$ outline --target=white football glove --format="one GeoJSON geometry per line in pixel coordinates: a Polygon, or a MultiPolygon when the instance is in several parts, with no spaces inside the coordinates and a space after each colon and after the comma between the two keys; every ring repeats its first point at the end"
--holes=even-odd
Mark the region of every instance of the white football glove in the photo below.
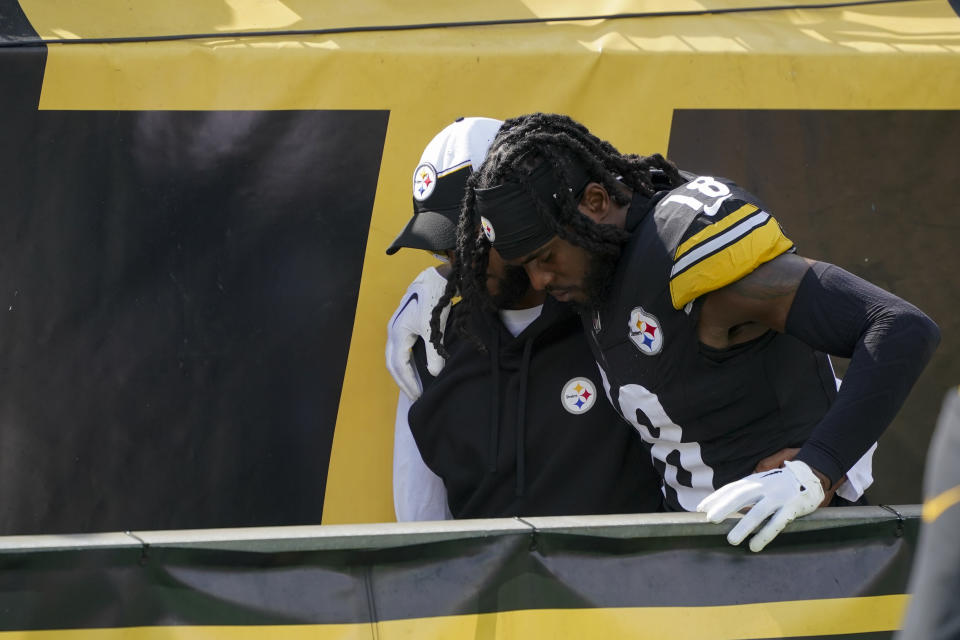
{"type": "MultiPolygon", "coordinates": [[[[444,360],[430,342],[430,322],[432,311],[444,292],[447,281],[434,267],[429,267],[419,274],[408,288],[398,308],[389,321],[387,329],[386,358],[386,367],[399,387],[412,401],[417,399],[423,390],[412,358],[412,348],[418,337],[422,337],[426,346],[427,367],[431,375],[437,376],[444,367],[444,360]]],[[[441,334],[445,327],[450,308],[448,304],[440,316],[441,334]]]]}
{"type": "Polygon", "coordinates": [[[813,512],[824,500],[824,492],[821,482],[808,465],[800,461],[785,461],[783,468],[753,474],[742,479],[725,485],[708,496],[698,505],[697,511],[706,513],[706,518],[715,523],[719,523],[748,505],[754,505],[728,534],[727,539],[730,544],[737,545],[769,517],[769,521],[750,539],[749,548],[754,552],[759,552],[783,530],[787,524],[796,518],[813,512]]]}

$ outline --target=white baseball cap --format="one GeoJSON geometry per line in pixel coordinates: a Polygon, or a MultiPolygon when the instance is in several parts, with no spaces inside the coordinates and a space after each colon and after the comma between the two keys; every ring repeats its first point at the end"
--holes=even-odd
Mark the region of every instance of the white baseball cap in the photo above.
{"type": "Polygon", "coordinates": [[[467,179],[482,163],[493,140],[503,122],[495,119],[480,117],[461,117],[438,133],[425,148],[412,179],[414,212],[412,218],[386,251],[389,256],[404,247],[440,252],[453,248],[456,243],[456,228],[467,179]]]}

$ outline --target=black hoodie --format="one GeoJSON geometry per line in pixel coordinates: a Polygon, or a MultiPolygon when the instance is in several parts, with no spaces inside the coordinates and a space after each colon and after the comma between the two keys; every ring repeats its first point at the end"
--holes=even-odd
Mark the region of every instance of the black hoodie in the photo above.
{"type": "MultiPolygon", "coordinates": [[[[413,351],[424,389],[422,395],[412,406],[407,419],[425,464],[444,481],[451,513],[456,518],[471,518],[649,512],[660,510],[662,497],[659,480],[648,452],[635,430],[618,416],[606,399],[597,366],[586,343],[579,317],[568,307],[549,298],[540,316],[515,338],[495,315],[474,317],[470,326],[488,349],[482,353],[472,341],[449,330],[445,343],[450,354],[442,373],[433,379],[426,369],[422,343],[413,351]]],[[[452,314],[465,313],[458,304],[452,314]]]]}

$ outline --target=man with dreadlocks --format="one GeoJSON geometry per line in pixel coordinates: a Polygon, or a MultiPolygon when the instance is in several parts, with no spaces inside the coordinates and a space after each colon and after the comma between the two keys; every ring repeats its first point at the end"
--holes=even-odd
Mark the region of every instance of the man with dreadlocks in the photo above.
{"type": "Polygon", "coordinates": [[[794,518],[815,510],[872,445],[893,418],[939,342],[939,329],[912,305],[832,265],[799,257],[776,221],[753,196],[726,179],[684,173],[660,156],[624,155],[566,116],[533,114],[506,121],[480,170],[471,177],[458,227],[458,268],[438,306],[444,306],[458,283],[465,303],[481,309],[490,303],[482,278],[491,245],[508,262],[524,266],[534,287],[577,306],[612,405],[640,432],[664,481],[668,508],[703,511],[717,523],[746,507],[752,507],[727,537],[735,545],[767,521],[749,543],[758,552],[794,518]],[[839,393],[827,354],[852,358],[839,393]]]}
{"type": "MultiPolygon", "coordinates": [[[[661,509],[660,481],[637,433],[596,395],[601,381],[575,312],[530,289],[525,270],[493,261],[489,276],[484,269],[484,290],[489,283],[494,306],[469,315],[458,303],[451,312],[453,325],[468,325],[476,343],[451,330],[440,350],[449,357],[441,373],[418,338],[423,318],[433,307],[437,282],[447,284],[433,266],[417,277],[388,326],[387,364],[401,388],[395,427],[394,492],[397,520],[648,512],[661,509]]],[[[443,255],[454,248],[457,219],[468,176],[479,165],[502,121],[486,118],[461,118],[441,131],[425,148],[413,177],[414,215],[386,253],[392,254],[404,246],[443,255]]]]}

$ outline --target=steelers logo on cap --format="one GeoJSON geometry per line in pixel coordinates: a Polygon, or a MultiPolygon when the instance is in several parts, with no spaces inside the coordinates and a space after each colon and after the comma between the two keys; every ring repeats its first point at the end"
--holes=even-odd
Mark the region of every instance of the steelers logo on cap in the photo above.
{"type": "Polygon", "coordinates": [[[489,220],[482,216],[481,217],[481,225],[485,236],[492,244],[495,240],[495,232],[493,227],[489,220]]]}
{"type": "Polygon", "coordinates": [[[437,181],[437,174],[435,169],[430,163],[425,163],[418,166],[413,177],[413,195],[414,199],[421,202],[427,199],[434,191],[437,181]]]}
{"type": "Polygon", "coordinates": [[[561,401],[565,409],[572,414],[581,414],[590,410],[594,404],[596,399],[596,389],[594,385],[588,378],[582,377],[576,377],[567,382],[563,388],[561,396],[561,401]]]}

